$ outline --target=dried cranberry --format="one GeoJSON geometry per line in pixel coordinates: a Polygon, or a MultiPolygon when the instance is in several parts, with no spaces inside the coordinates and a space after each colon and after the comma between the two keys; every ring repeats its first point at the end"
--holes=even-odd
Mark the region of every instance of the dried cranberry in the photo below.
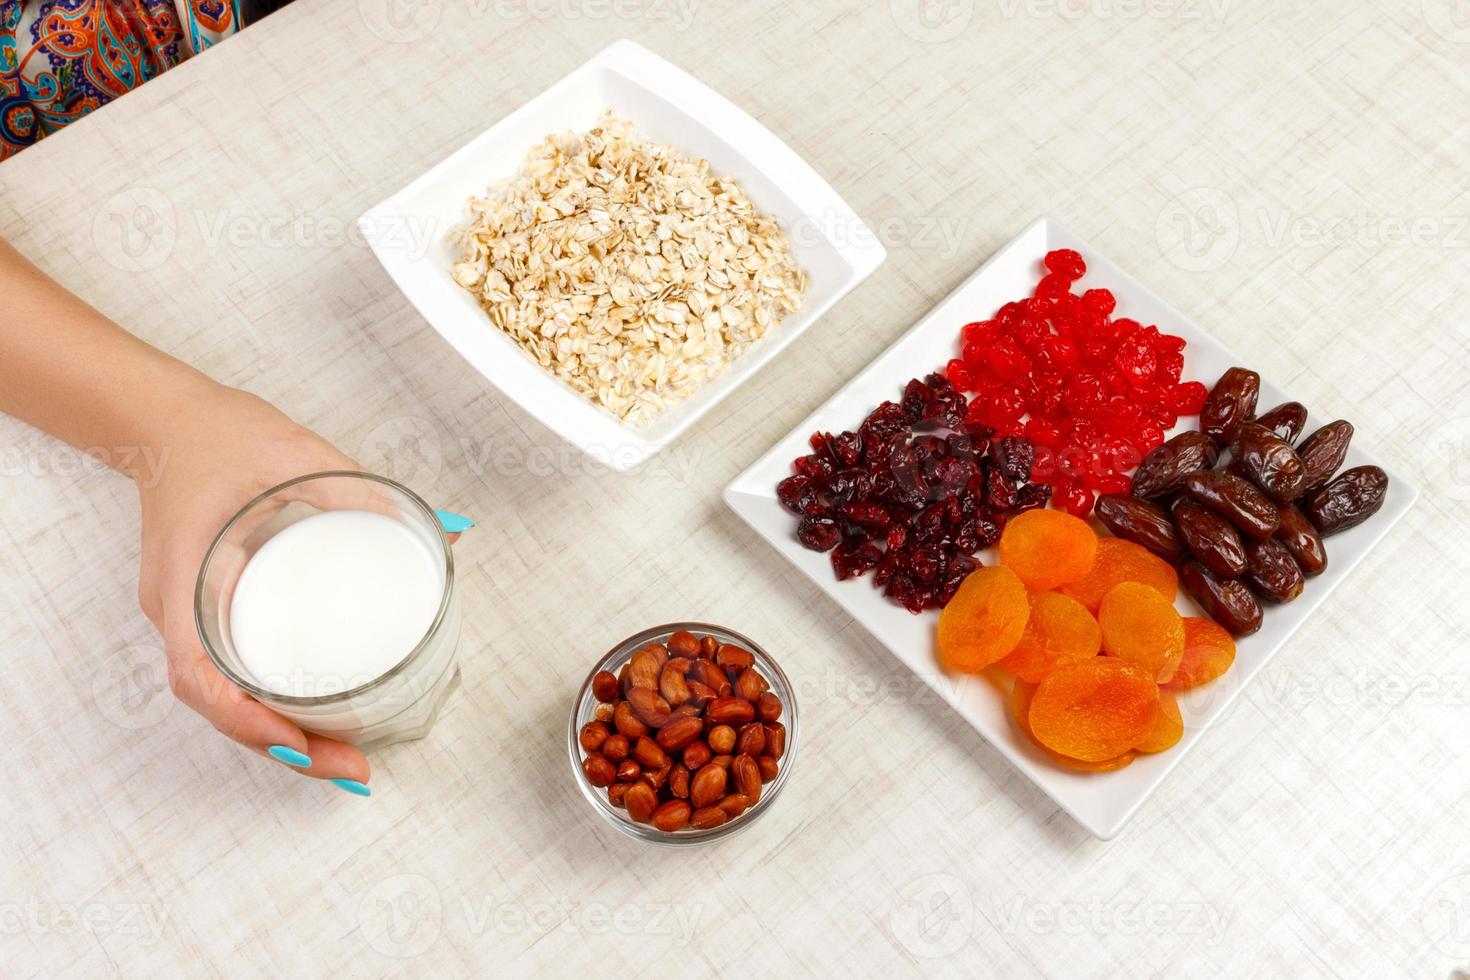
{"type": "Polygon", "coordinates": [[[797,532],[798,539],[803,546],[815,551],[827,551],[835,547],[840,539],[841,534],[837,521],[831,518],[809,516],[803,518],[799,524],[797,532]]]}
{"type": "Polygon", "coordinates": [[[841,511],[849,520],[858,525],[880,531],[888,529],[892,523],[892,515],[882,505],[870,500],[854,500],[843,505],[841,511]]]}
{"type": "Polygon", "coordinates": [[[795,474],[778,483],[776,490],[778,500],[787,510],[799,516],[804,514],[807,503],[811,500],[812,494],[811,478],[803,474],[795,474]]]}
{"type": "Polygon", "coordinates": [[[831,560],[837,579],[844,580],[859,576],[871,569],[877,567],[883,558],[882,552],[873,544],[866,542],[847,542],[834,549],[831,554],[831,560]]]}
{"type": "Polygon", "coordinates": [[[1035,447],[1028,439],[1017,437],[1006,437],[993,444],[990,455],[999,471],[1011,480],[1025,481],[1029,478],[1035,455],[1035,447]]]}
{"type": "Polygon", "coordinates": [[[1013,500],[1013,508],[1017,513],[1036,508],[1045,506],[1052,496],[1052,486],[1040,483],[1028,483],[1017,490],[1013,500]]]}

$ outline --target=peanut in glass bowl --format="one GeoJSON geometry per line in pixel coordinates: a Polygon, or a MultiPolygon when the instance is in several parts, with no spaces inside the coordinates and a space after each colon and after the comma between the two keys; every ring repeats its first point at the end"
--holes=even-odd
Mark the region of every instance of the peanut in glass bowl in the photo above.
{"type": "Polygon", "coordinates": [[[593,666],[575,699],[568,726],[568,752],[574,780],[595,810],[618,830],[640,840],[675,846],[708,842],[732,836],[750,825],[770,809],[788,780],[800,743],[798,710],[791,683],[782,670],[760,645],[739,633],[708,623],[680,622],[648,628],[621,641],[593,666]],[[768,682],[770,691],[782,701],[781,721],[786,727],[786,743],[775,779],[762,786],[759,800],[740,815],[714,828],[702,829],[687,827],[670,833],[633,820],[625,809],[612,805],[605,789],[591,785],[583,771],[584,753],[579,741],[580,728],[594,719],[598,701],[592,690],[593,677],[603,669],[617,674],[635,651],[650,643],[666,643],[673,633],[682,630],[741,647],[753,654],[755,668],[768,682]]]}

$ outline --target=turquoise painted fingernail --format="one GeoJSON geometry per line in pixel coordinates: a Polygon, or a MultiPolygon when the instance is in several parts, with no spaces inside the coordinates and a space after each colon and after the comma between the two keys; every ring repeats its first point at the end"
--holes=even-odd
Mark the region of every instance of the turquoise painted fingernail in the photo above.
{"type": "Polygon", "coordinates": [[[369,797],[372,795],[371,790],[368,786],[358,781],[342,778],[333,778],[330,782],[347,792],[364,797],[369,797]]]}
{"type": "Polygon", "coordinates": [[[312,763],[310,757],[288,746],[282,745],[273,745],[268,748],[268,754],[280,761],[289,765],[302,768],[310,767],[312,763]]]}
{"type": "Polygon", "coordinates": [[[472,519],[456,513],[444,510],[436,510],[436,514],[445,532],[450,533],[462,532],[476,526],[472,519]]]}

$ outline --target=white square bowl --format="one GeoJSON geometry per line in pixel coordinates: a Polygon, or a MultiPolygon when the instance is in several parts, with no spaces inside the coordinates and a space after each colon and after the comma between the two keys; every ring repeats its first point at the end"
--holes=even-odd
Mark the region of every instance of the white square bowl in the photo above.
{"type": "MultiPolygon", "coordinates": [[[[1304,593],[1290,605],[1266,606],[1263,626],[1256,634],[1238,640],[1235,664],[1221,679],[1178,696],[1186,730],[1180,743],[1165,753],[1139,756],[1131,766],[1111,773],[1085,774],[1057,768],[1014,726],[1007,711],[1008,676],[997,667],[976,675],[947,674],[938,665],[936,647],[937,611],[915,616],[883,597],[869,576],[838,582],[827,555],[803,548],[795,538],[796,520],[775,498],[775,484],[789,474],[793,459],[808,452],[811,432],[855,430],[870,411],[886,399],[898,399],[907,380],[939,370],[957,353],[960,330],[966,322],[990,318],[1003,303],[1030,295],[1040,274],[1043,255],[1053,248],[1071,248],[1081,252],[1089,268],[1079,288],[1107,287],[1117,296],[1119,315],[1155,325],[1186,340],[1184,377],[1211,385],[1231,365],[1247,366],[1261,373],[1260,404],[1262,411],[1292,398],[1272,381],[1272,365],[1244,361],[1055,222],[1042,217],[989,260],[915,326],[727,487],[724,499],[731,508],[966,719],[995,748],[1069,814],[1098,838],[1111,839],[1307,618],[1394,526],[1417,498],[1417,489],[1400,475],[1389,471],[1390,487],[1382,509],[1364,524],[1326,538],[1329,568],[1307,582],[1304,593]]],[[[1352,417],[1354,405],[1312,405],[1307,431],[1335,417],[1352,417]]],[[[1372,433],[1357,433],[1343,468],[1377,462],[1362,447],[1372,433]]],[[[1181,590],[1177,606],[1186,616],[1204,614],[1181,590]]],[[[1187,416],[1169,435],[1194,427],[1198,419],[1187,416]]],[[[994,548],[979,554],[985,565],[997,563],[994,548]]]]}
{"type": "Polygon", "coordinates": [[[361,217],[358,227],[390,276],[423,316],[482,375],[550,429],[617,471],[628,471],[663,448],[804,332],[813,322],[882,263],[886,251],[858,217],[809,165],[746,113],[685,72],[634,43],[618,41],[361,217]],[[775,216],[790,237],[794,258],[811,280],[803,305],[692,397],[669,406],[651,425],[640,429],[625,425],[552,376],[492,325],[473,297],[451,278],[457,250],[448,240],[449,233],[467,220],[466,201],[517,172],[529,149],[552,133],[589,130],[607,107],[630,119],[644,136],[708,160],[717,173],[735,178],[758,208],[775,216]]]}

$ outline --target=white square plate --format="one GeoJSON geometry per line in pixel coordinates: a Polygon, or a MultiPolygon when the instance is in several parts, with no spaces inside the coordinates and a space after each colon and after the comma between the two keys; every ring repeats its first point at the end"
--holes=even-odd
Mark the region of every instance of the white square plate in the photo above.
{"type": "Polygon", "coordinates": [[[609,47],[363,216],[358,226],[391,277],[429,323],[489,381],[553,431],[616,470],[630,470],[668,444],[795,339],[884,260],[885,250],[852,210],[810,166],[751,117],[687,73],[625,39],[609,47]],[[811,280],[803,306],[690,398],[670,406],[649,426],[638,430],[621,423],[545,371],[491,324],[472,296],[454,282],[451,272],[458,251],[448,240],[449,233],[467,220],[466,201],[517,172],[529,150],[551,133],[588,130],[607,107],[632,120],[640,134],[710,161],[716,172],[735,178],[758,208],[777,217],[790,238],[795,259],[811,280]]]}
{"type": "MultiPolygon", "coordinates": [[[[1011,723],[1007,709],[1008,676],[995,667],[979,675],[947,675],[937,665],[935,645],[937,611],[915,616],[883,597],[868,576],[839,583],[833,575],[828,554],[809,551],[795,540],[795,518],[776,501],[775,484],[789,474],[792,460],[809,451],[807,440],[812,432],[855,430],[871,410],[885,400],[898,398],[906,381],[939,370],[956,354],[960,328],[969,321],[990,318],[1003,303],[1031,295],[1047,250],[1076,248],[1089,265],[1081,288],[1106,287],[1117,296],[1119,313],[1186,339],[1184,377],[1211,385],[1230,365],[1246,365],[1261,372],[1261,410],[1293,399],[1271,381],[1270,364],[1248,364],[1056,223],[1042,217],[1022,232],[840,391],[729,485],[724,496],[729,506],[960,713],[1010,761],[1097,838],[1111,839],[1245,686],[1354,567],[1398,521],[1417,498],[1417,490],[1399,474],[1389,472],[1390,488],[1382,509],[1366,523],[1328,538],[1329,568],[1308,582],[1303,595],[1291,604],[1266,608],[1262,630],[1238,641],[1236,664],[1222,678],[1179,697],[1186,728],[1180,744],[1165,753],[1141,756],[1128,768],[1105,774],[1074,773],[1052,765],[1011,723]]],[[[1306,429],[1352,413],[1351,406],[1307,406],[1314,412],[1306,429]]],[[[1361,436],[1352,445],[1344,468],[1377,462],[1361,448],[1361,436]]],[[[1187,615],[1204,615],[1182,591],[1177,606],[1187,615]]],[[[1171,434],[1194,426],[1197,420],[1187,416],[1171,434]]],[[[993,548],[979,555],[987,565],[996,562],[993,548]]]]}

